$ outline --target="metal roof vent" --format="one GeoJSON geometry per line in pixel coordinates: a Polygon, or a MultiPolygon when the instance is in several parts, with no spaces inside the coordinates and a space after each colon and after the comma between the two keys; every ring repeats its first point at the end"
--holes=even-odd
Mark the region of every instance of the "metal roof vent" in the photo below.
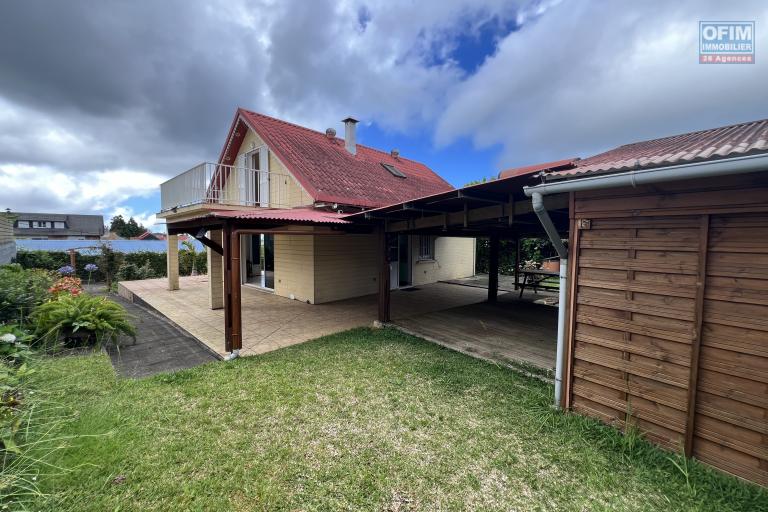
{"type": "Polygon", "coordinates": [[[332,128],[327,128],[325,132],[326,137],[330,140],[334,140],[336,136],[336,131],[335,129],[331,127],[332,128]]]}
{"type": "Polygon", "coordinates": [[[394,148],[394,149],[391,150],[391,153],[390,153],[393,158],[399,158],[400,154],[399,149],[394,148]]]}

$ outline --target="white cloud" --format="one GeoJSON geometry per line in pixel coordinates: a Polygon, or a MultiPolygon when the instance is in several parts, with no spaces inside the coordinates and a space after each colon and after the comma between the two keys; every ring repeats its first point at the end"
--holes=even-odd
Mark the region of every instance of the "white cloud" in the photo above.
{"type": "MultiPolygon", "coordinates": [[[[493,57],[453,91],[438,122],[435,137],[437,144],[447,144],[461,137],[470,137],[478,147],[502,146],[501,166],[525,164],[573,156],[583,156],[624,143],[767,117],[768,105],[764,100],[768,68],[763,64],[745,65],[698,65],[698,20],[703,19],[766,19],[768,3],[756,1],[735,3],[686,1],[671,2],[591,2],[579,0],[559,5],[534,22],[507,36],[493,57]]],[[[758,31],[757,49],[768,47],[768,32],[758,31]]]]}
{"type": "Polygon", "coordinates": [[[13,165],[0,165],[0,206],[17,211],[86,213],[103,213],[132,198],[149,196],[157,192],[162,177],[145,172],[119,169],[115,170],[93,171],[78,175],[71,175],[47,166],[13,165]]]}

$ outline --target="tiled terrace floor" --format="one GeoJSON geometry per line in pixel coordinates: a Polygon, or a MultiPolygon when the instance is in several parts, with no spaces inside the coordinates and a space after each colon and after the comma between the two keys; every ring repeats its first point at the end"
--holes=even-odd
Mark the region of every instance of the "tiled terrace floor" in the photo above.
{"type": "MultiPolygon", "coordinates": [[[[393,323],[404,326],[410,331],[464,352],[495,360],[517,359],[550,369],[553,365],[556,328],[556,308],[531,303],[529,298],[518,301],[512,298],[517,294],[501,294],[499,304],[485,304],[487,289],[443,283],[420,286],[414,291],[392,291],[391,314],[393,323]]],[[[317,305],[310,305],[244,286],[242,290],[243,342],[242,355],[260,354],[354,327],[371,325],[377,314],[376,295],[317,305]]],[[[179,290],[171,292],[166,289],[167,280],[157,279],[119,283],[122,296],[133,295],[167,317],[218,353],[224,355],[224,325],[223,310],[211,310],[208,305],[208,285],[206,276],[181,277],[179,290]]]]}

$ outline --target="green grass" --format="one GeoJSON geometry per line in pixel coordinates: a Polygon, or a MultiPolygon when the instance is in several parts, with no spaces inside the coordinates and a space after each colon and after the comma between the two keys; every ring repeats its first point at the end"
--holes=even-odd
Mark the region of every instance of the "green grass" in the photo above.
{"type": "Polygon", "coordinates": [[[696,464],[690,464],[588,419],[550,410],[552,387],[538,380],[450,351],[396,331],[357,329],[261,356],[211,364],[189,370],[136,381],[117,378],[104,355],[52,359],[41,363],[35,383],[36,390],[62,405],[69,419],[59,427],[61,436],[77,436],[66,449],[54,452],[53,467],[38,478],[45,497],[33,504],[35,509],[60,511],[157,510],[768,510],[767,492],[696,464]]]}

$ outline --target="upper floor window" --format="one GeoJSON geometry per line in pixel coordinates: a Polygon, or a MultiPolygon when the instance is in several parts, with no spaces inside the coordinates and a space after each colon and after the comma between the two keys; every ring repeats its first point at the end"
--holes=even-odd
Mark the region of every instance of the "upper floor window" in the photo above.
{"type": "Polygon", "coordinates": [[[50,227],[48,221],[34,221],[33,223],[33,227],[36,228],[46,228],[50,227]]]}
{"type": "Polygon", "coordinates": [[[427,235],[419,235],[419,249],[418,258],[420,261],[427,260],[434,260],[435,249],[435,238],[431,236],[427,235]]]}
{"type": "Polygon", "coordinates": [[[17,222],[17,227],[20,228],[29,228],[30,226],[30,222],[28,221],[21,221],[21,220],[17,222]]]}
{"type": "Polygon", "coordinates": [[[66,227],[65,222],[59,221],[55,221],[53,227],[56,229],[65,229],[66,227]]]}

